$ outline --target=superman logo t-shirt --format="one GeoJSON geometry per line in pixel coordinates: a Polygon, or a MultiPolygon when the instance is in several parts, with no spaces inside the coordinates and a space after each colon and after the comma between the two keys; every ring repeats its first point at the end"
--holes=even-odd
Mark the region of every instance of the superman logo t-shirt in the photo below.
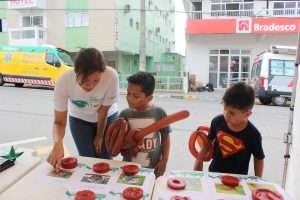
{"type": "Polygon", "coordinates": [[[237,132],[231,131],[228,126],[225,120],[223,115],[219,115],[212,120],[209,135],[210,140],[214,141],[214,154],[213,159],[209,167],[209,171],[216,172],[226,173],[243,174],[248,174],[249,163],[252,154],[254,156],[258,159],[262,159],[265,157],[264,152],[262,146],[262,138],[260,133],[253,124],[249,120],[247,127],[241,131],[237,132]]]}

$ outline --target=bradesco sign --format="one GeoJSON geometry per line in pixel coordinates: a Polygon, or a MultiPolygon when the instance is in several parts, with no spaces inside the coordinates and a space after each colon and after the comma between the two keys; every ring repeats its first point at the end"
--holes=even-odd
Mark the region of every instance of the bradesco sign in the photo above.
{"type": "Polygon", "coordinates": [[[250,32],[255,33],[273,34],[280,33],[294,33],[298,32],[299,26],[299,19],[291,18],[272,18],[264,19],[256,18],[252,18],[252,31],[250,32]]]}

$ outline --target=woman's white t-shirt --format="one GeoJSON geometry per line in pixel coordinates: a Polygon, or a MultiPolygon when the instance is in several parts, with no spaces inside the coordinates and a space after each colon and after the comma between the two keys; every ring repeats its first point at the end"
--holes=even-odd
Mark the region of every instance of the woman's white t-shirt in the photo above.
{"type": "Polygon", "coordinates": [[[54,96],[54,110],[62,112],[68,110],[70,115],[77,118],[90,122],[97,122],[98,115],[97,112],[101,105],[107,106],[111,106],[108,113],[108,117],[118,111],[117,104],[116,104],[118,97],[118,73],[112,68],[106,65],[106,70],[104,71],[100,81],[93,90],[88,92],[81,88],[78,84],[75,73],[74,68],[72,68],[62,73],[55,83],[54,96]],[[68,106],[68,99],[69,101],[69,109],[68,106]]]}

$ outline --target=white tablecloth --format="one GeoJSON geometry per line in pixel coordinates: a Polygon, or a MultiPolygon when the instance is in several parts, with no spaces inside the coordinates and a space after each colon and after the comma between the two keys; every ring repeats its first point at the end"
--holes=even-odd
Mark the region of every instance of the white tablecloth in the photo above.
{"type": "Polygon", "coordinates": [[[23,148],[18,148],[17,147],[16,152],[20,152],[24,151],[24,152],[20,157],[16,159],[15,164],[15,165],[5,170],[0,173],[0,194],[6,190],[8,188],[19,180],[34,168],[41,162],[41,158],[37,157],[34,157],[33,154],[35,152],[33,149],[23,148]]]}

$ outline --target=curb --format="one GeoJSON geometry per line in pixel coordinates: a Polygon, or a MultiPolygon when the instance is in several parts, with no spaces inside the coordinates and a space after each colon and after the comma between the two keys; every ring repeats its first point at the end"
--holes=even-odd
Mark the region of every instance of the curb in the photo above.
{"type": "Polygon", "coordinates": [[[197,100],[198,99],[197,96],[191,95],[187,95],[173,96],[172,95],[169,97],[173,98],[182,99],[193,100],[197,100]]]}

